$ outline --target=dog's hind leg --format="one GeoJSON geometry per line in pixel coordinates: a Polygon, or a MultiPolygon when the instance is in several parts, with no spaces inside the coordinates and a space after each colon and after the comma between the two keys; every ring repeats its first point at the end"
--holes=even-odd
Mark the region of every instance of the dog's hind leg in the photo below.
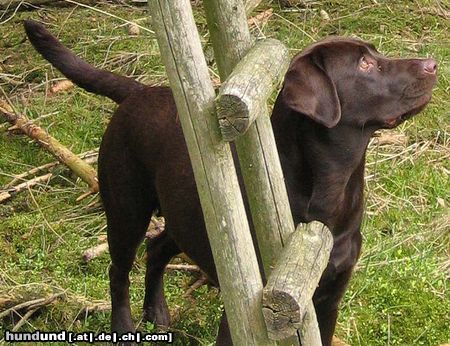
{"type": "Polygon", "coordinates": [[[121,334],[130,331],[134,331],[134,326],[132,321],[129,298],[129,273],[132,267],[135,257],[137,248],[144,237],[151,215],[149,210],[142,207],[144,205],[149,206],[144,199],[131,193],[126,197],[127,192],[123,192],[120,196],[111,201],[104,203],[106,211],[108,223],[108,241],[112,263],[109,272],[112,309],[112,330],[121,334]],[[112,209],[111,204],[115,204],[112,209]]]}
{"type": "Polygon", "coordinates": [[[143,309],[144,311],[144,320],[152,322],[160,326],[168,327],[170,322],[170,317],[166,301],[164,296],[163,283],[163,276],[165,268],[171,258],[181,252],[176,244],[166,231],[164,231],[156,237],[147,241],[147,267],[145,281],[145,296],[143,309]]]}
{"type": "Polygon", "coordinates": [[[99,157],[99,172],[100,190],[107,218],[109,249],[112,263],[109,270],[112,311],[112,320],[111,324],[112,330],[121,334],[135,330],[132,320],[129,298],[129,273],[132,268],[138,246],[143,240],[151,218],[152,211],[158,207],[156,195],[151,190],[151,183],[143,171],[124,149],[111,147],[106,140],[101,149],[104,154],[99,157]]]}

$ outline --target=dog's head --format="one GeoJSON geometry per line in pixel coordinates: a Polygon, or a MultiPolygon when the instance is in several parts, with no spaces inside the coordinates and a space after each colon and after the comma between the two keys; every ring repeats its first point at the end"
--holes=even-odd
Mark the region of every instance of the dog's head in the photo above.
{"type": "Polygon", "coordinates": [[[281,95],[286,105],[293,110],[304,115],[329,128],[336,126],[338,123],[361,128],[393,128],[408,118],[420,112],[431,99],[432,90],[437,78],[437,63],[432,59],[391,59],[379,54],[373,45],[356,39],[331,38],[312,45],[294,58],[287,72],[281,95]]]}

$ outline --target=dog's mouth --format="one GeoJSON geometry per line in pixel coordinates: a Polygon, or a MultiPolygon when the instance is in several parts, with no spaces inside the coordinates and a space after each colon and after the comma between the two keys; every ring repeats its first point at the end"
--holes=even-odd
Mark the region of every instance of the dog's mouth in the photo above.
{"type": "Polygon", "coordinates": [[[395,115],[385,120],[383,128],[391,129],[396,127],[405,121],[409,119],[423,110],[431,99],[431,95],[424,95],[421,99],[418,105],[407,111],[398,115],[395,115]]]}

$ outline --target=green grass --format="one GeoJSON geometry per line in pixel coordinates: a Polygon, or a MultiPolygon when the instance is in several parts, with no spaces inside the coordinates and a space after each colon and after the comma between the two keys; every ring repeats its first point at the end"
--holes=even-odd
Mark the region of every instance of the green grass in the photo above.
{"type": "MultiPolygon", "coordinates": [[[[449,7],[442,1],[429,0],[403,1],[311,1],[309,6],[282,10],[275,2],[265,1],[257,11],[273,7],[275,13],[267,24],[251,31],[256,35],[276,38],[287,44],[293,55],[312,42],[328,35],[356,36],[374,43],[380,51],[390,56],[433,56],[439,63],[439,79],[432,102],[423,113],[394,131],[402,138],[401,144],[374,139],[368,151],[366,198],[366,213],[363,229],[364,242],[362,256],[343,302],[336,334],[352,345],[436,345],[450,341],[450,179],[449,62],[450,50],[448,16],[449,7]],[[320,15],[320,10],[326,11],[331,19],[325,22],[320,15]]],[[[108,272],[109,258],[107,253],[84,265],[81,260],[82,251],[98,243],[98,236],[106,233],[103,211],[92,206],[98,197],[91,197],[77,203],[77,199],[87,188],[62,167],[57,167],[49,183],[22,192],[0,206],[0,297],[17,292],[33,297],[45,292],[65,292],[63,297],[27,320],[20,330],[47,330],[100,331],[109,329],[110,311],[85,314],[82,309],[91,303],[108,302],[108,272]]],[[[115,107],[113,103],[77,88],[46,97],[45,91],[51,81],[62,76],[35,52],[25,38],[20,21],[28,17],[42,21],[69,47],[93,64],[155,84],[167,83],[155,39],[152,34],[142,30],[139,36],[130,36],[122,21],[91,10],[79,8],[46,8],[29,12],[18,12],[8,21],[0,25],[0,97],[6,93],[16,107],[78,154],[98,147],[107,122],[115,107]]],[[[192,274],[171,271],[166,276],[165,290],[175,322],[171,328],[176,334],[176,344],[183,345],[194,339],[206,345],[214,341],[222,306],[218,291],[205,285],[194,292],[192,299],[183,298],[183,294],[197,277],[192,274]]],[[[9,182],[15,175],[55,159],[27,138],[7,131],[9,125],[0,125],[0,186],[9,182]]],[[[132,275],[131,299],[134,319],[139,322],[144,292],[144,251],[141,247],[132,275]]],[[[101,4],[98,8],[146,27],[150,26],[147,8],[101,4]]],[[[209,45],[204,16],[198,8],[195,14],[205,45],[209,45]]],[[[0,331],[13,328],[13,323],[6,318],[0,324],[0,331]]],[[[153,331],[154,326],[139,324],[142,330],[153,331]]]]}

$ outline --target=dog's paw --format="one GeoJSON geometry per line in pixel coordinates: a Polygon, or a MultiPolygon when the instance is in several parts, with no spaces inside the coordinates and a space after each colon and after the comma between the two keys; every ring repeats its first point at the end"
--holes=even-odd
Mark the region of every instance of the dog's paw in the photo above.
{"type": "Polygon", "coordinates": [[[144,308],[144,312],[143,319],[146,322],[150,322],[160,327],[166,328],[169,327],[170,323],[170,316],[167,305],[163,303],[157,305],[152,307],[148,307],[144,308]]]}

